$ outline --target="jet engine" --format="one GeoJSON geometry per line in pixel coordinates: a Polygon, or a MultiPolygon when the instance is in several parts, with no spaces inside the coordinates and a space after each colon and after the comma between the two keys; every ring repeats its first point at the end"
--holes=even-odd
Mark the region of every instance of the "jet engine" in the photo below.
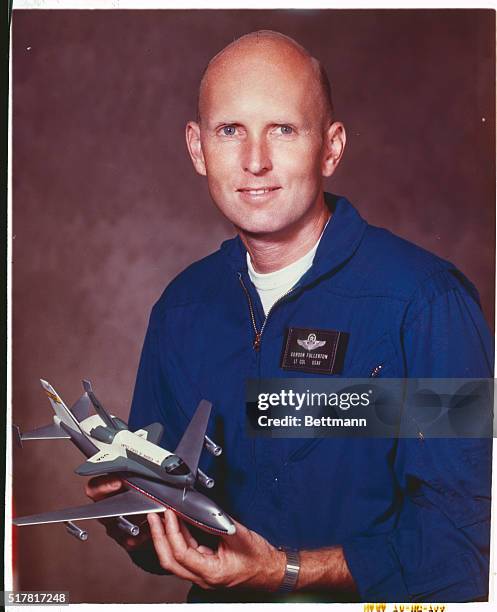
{"type": "Polygon", "coordinates": [[[218,445],[214,442],[207,436],[205,436],[204,441],[204,445],[207,451],[211,453],[211,454],[215,456],[219,456],[222,452],[222,447],[218,445]]]}
{"type": "Polygon", "coordinates": [[[70,521],[65,522],[66,528],[69,534],[73,536],[82,541],[86,541],[88,538],[88,532],[80,528],[74,523],[70,521]]]}

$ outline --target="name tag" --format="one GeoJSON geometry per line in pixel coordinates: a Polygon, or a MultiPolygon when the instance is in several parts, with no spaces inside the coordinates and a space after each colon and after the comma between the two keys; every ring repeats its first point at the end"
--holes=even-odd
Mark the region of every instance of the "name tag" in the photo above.
{"type": "Polygon", "coordinates": [[[341,374],[342,372],[349,334],[345,332],[312,328],[292,328],[287,329],[280,365],[281,369],[323,374],[341,374]]]}

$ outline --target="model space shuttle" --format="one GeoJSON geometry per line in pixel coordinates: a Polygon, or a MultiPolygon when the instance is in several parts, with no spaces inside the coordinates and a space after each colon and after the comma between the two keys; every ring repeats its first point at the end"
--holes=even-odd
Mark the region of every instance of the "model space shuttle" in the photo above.
{"type": "Polygon", "coordinates": [[[14,434],[19,446],[26,440],[70,439],[88,459],[74,470],[78,475],[89,476],[117,473],[124,483],[127,490],[110,497],[80,506],[13,519],[16,526],[64,522],[69,533],[82,540],[87,540],[88,533],[76,525],[75,521],[115,517],[120,528],[133,536],[139,535],[139,528],[126,517],[171,509],[182,519],[206,531],[220,535],[235,533],[235,526],[231,518],[215,503],[197,489],[199,485],[207,490],[214,486],[214,481],[197,467],[203,447],[217,457],[223,450],[205,435],[212,405],[204,399],[200,402],[176,449],[171,452],[159,446],[164,427],[158,422],[132,433],[124,421],[106,411],[93,392],[89,381],[83,381],[84,393],[70,410],[49,383],[40,380],[54,410],[53,423],[22,434],[14,424],[14,434]],[[92,405],[95,413],[90,415],[92,405]]]}

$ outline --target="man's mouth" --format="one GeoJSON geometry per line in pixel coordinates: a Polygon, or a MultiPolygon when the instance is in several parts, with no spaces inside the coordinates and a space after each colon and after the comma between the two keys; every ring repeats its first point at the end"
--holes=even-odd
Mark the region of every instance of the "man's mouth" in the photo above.
{"type": "Polygon", "coordinates": [[[246,187],[237,189],[238,192],[247,194],[253,196],[258,196],[266,194],[277,190],[281,188],[277,186],[270,186],[268,187],[258,188],[246,187]]]}

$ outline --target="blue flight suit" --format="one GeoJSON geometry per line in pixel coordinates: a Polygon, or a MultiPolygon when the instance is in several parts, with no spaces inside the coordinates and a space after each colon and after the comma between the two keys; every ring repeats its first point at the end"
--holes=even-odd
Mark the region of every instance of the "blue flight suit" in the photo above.
{"type": "MultiPolygon", "coordinates": [[[[341,544],[362,601],[468,601],[486,597],[488,588],[491,446],[490,439],[361,439],[353,438],[283,439],[249,438],[245,433],[245,391],[247,378],[319,377],[324,375],[284,370],[279,365],[287,328],[292,327],[342,331],[350,334],[343,365],[342,377],[368,377],[485,378],[494,376],[492,344],[474,286],[451,264],[381,228],[368,225],[345,198],[326,194],[326,201],[333,214],[324,233],[312,265],[289,294],[273,307],[266,322],[259,297],[248,276],[245,249],[239,237],[226,241],[218,251],[185,269],[167,288],[153,308],[141,358],[129,423],[133,429],[158,421],[165,425],[164,447],[174,449],[200,399],[207,398],[214,406],[207,434],[225,449],[220,458],[203,456],[200,467],[216,479],[215,496],[226,512],[276,545],[308,550],[341,544]],[[259,332],[264,325],[259,348],[254,350],[255,327],[259,332]]],[[[273,595],[232,590],[208,592],[194,587],[192,601],[273,601],[273,595]]],[[[340,601],[340,593],[317,594],[317,600],[340,601]]]]}

